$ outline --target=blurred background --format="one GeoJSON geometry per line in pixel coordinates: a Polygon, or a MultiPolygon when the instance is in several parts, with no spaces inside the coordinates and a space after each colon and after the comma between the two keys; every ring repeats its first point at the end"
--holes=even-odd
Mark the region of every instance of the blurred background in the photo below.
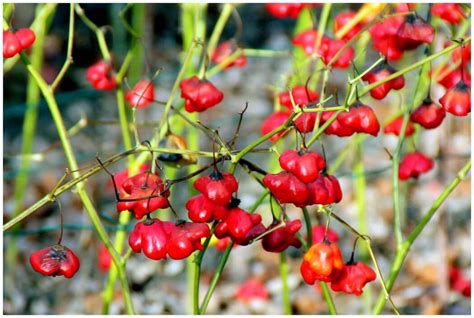
{"type": "MultiPolygon", "coordinates": [[[[81,268],[73,279],[42,277],[31,269],[28,259],[31,252],[53,244],[59,233],[59,211],[55,204],[47,205],[28,218],[14,231],[4,232],[3,296],[4,314],[96,314],[101,312],[103,290],[108,273],[98,267],[99,240],[77,196],[69,191],[60,197],[65,214],[65,234],[63,244],[73,249],[81,259],[81,268]],[[7,255],[6,251],[11,244],[16,253],[7,255]]],[[[470,278],[471,256],[471,184],[468,176],[449,197],[412,247],[391,294],[403,314],[471,314],[470,298],[452,289],[449,273],[454,267],[470,278]]],[[[247,67],[229,69],[212,77],[212,82],[225,93],[223,104],[200,114],[200,120],[210,127],[218,128],[224,139],[230,140],[245,102],[249,103],[236,149],[241,149],[259,136],[261,123],[273,110],[273,85],[285,90],[285,77],[292,69],[290,53],[295,20],[275,18],[269,14],[263,4],[242,4],[237,7],[244,26],[239,43],[243,47],[288,52],[275,57],[248,57],[247,67]]],[[[105,159],[123,150],[114,92],[95,91],[85,79],[85,69],[101,58],[95,34],[76,16],[73,63],[56,92],[56,97],[67,127],[76,127],[71,139],[79,164],[83,166],[94,163],[96,154],[105,159]]],[[[207,310],[208,314],[281,314],[281,282],[278,270],[279,254],[264,252],[259,242],[233,251],[207,310]],[[239,286],[250,278],[259,279],[268,291],[268,297],[249,301],[237,299],[235,293],[239,286]]],[[[438,129],[420,132],[417,147],[436,161],[434,169],[416,181],[400,182],[401,190],[404,234],[409,232],[471,155],[471,118],[448,116],[438,129]]],[[[131,62],[135,71],[126,80],[133,84],[140,78],[151,78],[158,68],[163,68],[155,83],[155,95],[158,100],[166,100],[179,70],[182,53],[181,7],[176,4],[145,4],[143,19],[143,60],[131,62]]],[[[393,151],[398,138],[381,134],[376,138],[366,138],[363,143],[364,177],[366,181],[366,231],[372,237],[374,249],[383,273],[387,276],[394,253],[392,202],[391,162],[384,148],[393,151]]],[[[128,261],[127,273],[137,314],[186,314],[189,302],[186,293],[186,261],[153,261],[135,253],[128,261]]],[[[22,128],[26,109],[27,71],[20,61],[4,75],[3,98],[3,223],[12,218],[15,208],[14,188],[21,158],[22,128]]],[[[30,206],[52,190],[68,166],[46,102],[40,100],[28,179],[20,206],[20,211],[30,206]]],[[[70,5],[59,3],[49,23],[43,49],[44,59],[41,73],[49,84],[60,70],[66,55],[70,5]]],[[[293,314],[325,314],[327,309],[320,290],[303,282],[299,273],[302,251],[290,247],[287,253],[290,273],[288,278],[293,314]]],[[[125,4],[82,4],[85,13],[97,26],[107,26],[106,39],[118,67],[129,49],[130,37],[117,16],[125,4]]],[[[336,213],[356,228],[360,226],[354,190],[357,177],[352,168],[357,154],[349,149],[349,154],[335,173],[343,188],[344,198],[335,208],[336,213]]],[[[87,181],[88,190],[110,235],[118,228],[113,188],[108,186],[109,176],[100,172],[87,181]]],[[[361,297],[332,293],[339,314],[368,313],[381,291],[377,281],[368,285],[361,297]]],[[[392,115],[409,92],[391,94],[379,102],[367,95],[362,100],[373,107],[381,123],[392,115]]],[[[164,107],[156,104],[136,113],[140,139],[150,139],[164,107]]],[[[238,169],[242,206],[249,208],[262,191],[260,185],[238,169]]],[[[37,4],[16,4],[11,24],[18,28],[29,26],[35,18],[37,4]]],[[[323,135],[328,162],[334,160],[354,139],[323,135]]],[[[212,246],[204,257],[201,287],[201,296],[206,291],[220,253],[212,246]]],[[[345,70],[336,70],[330,74],[328,90],[344,97],[347,75],[345,70]]],[[[336,221],[330,227],[339,233],[341,250],[346,259],[350,254],[354,238],[336,221]]],[[[185,204],[188,191],[186,184],[174,187],[173,205],[182,217],[186,216],[185,204]]],[[[211,31],[219,16],[222,4],[208,4],[207,9],[207,31],[211,31]]],[[[110,313],[124,314],[123,301],[118,284],[110,313]]],[[[251,154],[248,158],[268,168],[277,155],[251,154]]],[[[233,37],[236,27],[234,20],[229,19],[220,41],[233,37]]],[[[334,4],[332,16],[342,11],[359,9],[360,4],[334,4]]],[[[272,220],[267,201],[258,210],[267,226],[272,220]]],[[[444,88],[433,82],[432,97],[437,101],[444,93],[444,88]]],[[[301,210],[289,205],[286,212],[292,218],[302,218],[301,210]]],[[[369,47],[365,65],[371,65],[379,56],[369,47]]],[[[446,26],[436,47],[439,51],[449,37],[446,26]]],[[[391,65],[398,69],[415,62],[407,58],[391,65]]],[[[126,159],[109,168],[115,172],[125,169],[126,159]]],[[[201,149],[211,151],[211,142],[201,137],[201,149]]],[[[409,90],[416,71],[404,75],[409,90]]],[[[428,4],[418,4],[417,12],[425,17],[428,4]]],[[[317,215],[314,207],[309,210],[322,224],[326,217],[317,215]]],[[[314,7],[314,16],[318,18],[322,8],[314,7]]],[[[359,255],[360,259],[369,261],[366,255],[359,255]]],[[[384,313],[391,313],[387,305],[384,313]]],[[[129,229],[136,223],[132,219],[129,229]]]]}

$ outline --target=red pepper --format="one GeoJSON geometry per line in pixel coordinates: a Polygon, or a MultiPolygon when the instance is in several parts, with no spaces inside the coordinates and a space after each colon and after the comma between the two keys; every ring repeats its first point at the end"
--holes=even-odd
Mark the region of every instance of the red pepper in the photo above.
{"type": "Polygon", "coordinates": [[[108,272],[110,268],[112,261],[112,260],[111,256],[106,247],[104,244],[100,244],[98,251],[98,267],[100,271],[104,272],[108,272]]]}
{"type": "Polygon", "coordinates": [[[115,75],[111,72],[113,72],[111,64],[103,60],[102,60],[92,65],[86,70],[86,77],[93,87],[98,90],[105,90],[105,91],[114,89],[116,86],[115,75]]]}
{"type": "Polygon", "coordinates": [[[220,103],[224,99],[224,94],[211,83],[207,80],[200,80],[198,76],[194,76],[182,81],[180,84],[181,91],[181,95],[185,100],[185,108],[187,112],[201,112],[220,103]]]}
{"type": "MultiPolygon", "coordinates": [[[[211,56],[211,61],[216,64],[220,64],[227,58],[235,52],[238,48],[234,41],[225,41],[220,44],[215,50],[211,56]]],[[[225,69],[228,69],[234,67],[244,67],[247,63],[246,57],[243,53],[238,56],[235,60],[226,66],[225,69]]]]}
{"type": "Polygon", "coordinates": [[[359,102],[355,102],[349,109],[349,111],[340,113],[337,119],[341,125],[348,127],[354,131],[353,132],[371,134],[369,135],[377,136],[380,129],[380,125],[376,116],[372,108],[359,102]]]}
{"type": "Polygon", "coordinates": [[[167,244],[167,252],[169,256],[173,259],[178,260],[186,258],[195,251],[204,249],[201,243],[201,238],[206,238],[210,236],[210,231],[208,225],[188,222],[185,222],[180,224],[175,225],[172,230],[167,244]]]}
{"type": "Polygon", "coordinates": [[[186,204],[186,208],[188,211],[188,217],[194,222],[200,223],[207,222],[211,222],[215,220],[220,220],[224,218],[228,213],[228,209],[224,206],[215,204],[210,200],[206,198],[203,194],[200,194],[195,196],[188,200],[186,204]]]}
{"type": "Polygon", "coordinates": [[[269,297],[269,292],[265,286],[260,280],[255,278],[251,278],[240,285],[237,289],[235,295],[236,299],[245,303],[249,303],[256,299],[267,300],[269,297]]]}
{"type": "MultiPolygon", "coordinates": [[[[398,90],[404,88],[405,81],[403,75],[397,77],[374,88],[370,92],[372,97],[379,100],[384,98],[389,93],[391,89],[398,90]]],[[[395,69],[394,69],[389,65],[385,63],[377,66],[369,72],[365,74],[362,78],[363,80],[367,81],[371,84],[381,80],[395,73],[395,69]]]]}
{"type": "Polygon", "coordinates": [[[140,108],[144,108],[154,101],[154,91],[153,82],[146,80],[141,80],[136,83],[134,87],[126,94],[126,99],[132,108],[133,107],[140,108]]]}
{"type": "MultiPolygon", "coordinates": [[[[403,122],[403,117],[401,114],[400,116],[394,119],[385,125],[384,130],[383,130],[385,134],[392,134],[398,136],[400,135],[403,122]]],[[[414,129],[413,124],[412,124],[409,119],[407,126],[406,125],[405,135],[406,137],[411,135],[414,133],[414,129]]]]}
{"type": "Polygon", "coordinates": [[[437,16],[451,24],[459,24],[464,18],[464,13],[459,3],[436,3],[432,5],[431,11],[434,16],[437,16]]]}
{"type": "Polygon", "coordinates": [[[373,48],[377,51],[383,54],[389,60],[399,60],[403,55],[404,51],[399,49],[396,43],[396,35],[404,20],[403,16],[394,16],[385,18],[380,22],[377,23],[369,29],[372,38],[373,44],[373,48]]]}
{"type": "Polygon", "coordinates": [[[419,106],[411,113],[410,118],[411,122],[417,123],[426,129],[432,129],[436,128],[441,125],[445,117],[446,112],[443,108],[433,102],[431,99],[428,98],[423,101],[423,103],[419,106]]]}
{"type": "Polygon", "coordinates": [[[264,232],[266,228],[261,223],[262,217],[258,214],[252,214],[237,207],[234,207],[229,210],[227,217],[220,222],[216,227],[214,233],[217,238],[221,239],[225,237],[229,237],[236,243],[240,245],[247,245],[251,240],[264,232]]]}
{"type": "MultiPolygon", "coordinates": [[[[276,112],[271,114],[263,123],[261,127],[261,134],[264,135],[276,129],[285,123],[291,114],[291,111],[282,111],[280,112],[276,112]]],[[[276,142],[285,132],[286,131],[282,131],[278,133],[273,135],[269,140],[273,142],[276,142]]]]}
{"type": "Polygon", "coordinates": [[[405,155],[400,163],[399,170],[399,179],[404,180],[411,178],[418,178],[420,175],[429,171],[433,168],[434,163],[431,159],[420,152],[412,152],[405,155]]]}
{"type": "Polygon", "coordinates": [[[406,16],[404,21],[397,32],[395,36],[395,43],[397,47],[401,50],[413,50],[422,44],[430,44],[433,40],[435,31],[433,27],[417,15],[409,14],[411,15],[406,16]]]}
{"type": "Polygon", "coordinates": [[[450,113],[457,116],[467,116],[471,111],[471,97],[470,88],[461,80],[452,88],[448,89],[446,93],[440,98],[439,102],[446,112],[450,113]]]}
{"type": "Polygon", "coordinates": [[[129,234],[129,244],[133,251],[139,253],[143,251],[144,255],[149,258],[154,260],[158,260],[166,258],[167,252],[167,246],[171,233],[175,226],[173,222],[165,221],[161,221],[155,218],[156,219],[148,219],[143,222],[138,222],[135,226],[134,230],[129,234]]]}

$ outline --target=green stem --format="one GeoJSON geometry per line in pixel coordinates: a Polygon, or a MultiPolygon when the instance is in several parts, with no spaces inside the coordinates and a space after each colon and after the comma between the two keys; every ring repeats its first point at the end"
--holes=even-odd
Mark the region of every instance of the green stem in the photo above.
{"type": "Polygon", "coordinates": [[[322,288],[322,293],[327,305],[328,305],[328,310],[331,315],[337,315],[337,311],[330,292],[329,287],[328,287],[326,282],[322,282],[321,280],[320,284],[321,290],[322,288]]]}
{"type": "Polygon", "coordinates": [[[279,267],[282,283],[282,296],[283,314],[287,315],[291,315],[292,313],[291,301],[289,292],[288,281],[288,265],[286,259],[286,255],[284,251],[280,253],[280,258],[279,267]]]}
{"type": "MultiPolygon", "coordinates": [[[[41,91],[47,103],[54,121],[71,171],[74,177],[79,177],[78,166],[69,140],[67,134],[62,117],[53,92],[35,68],[32,66],[30,61],[25,54],[21,51],[20,56],[30,74],[35,80],[41,91]]],[[[77,192],[89,216],[97,231],[100,238],[111,255],[115,267],[119,268],[123,294],[127,310],[129,314],[133,314],[133,306],[131,300],[130,293],[124,270],[121,267],[121,262],[120,257],[117,252],[112,246],[110,240],[90,199],[85,189],[83,181],[76,184],[77,192]]]]}
{"type": "MultiPolygon", "coordinates": [[[[407,255],[411,246],[426,226],[442,204],[467,175],[471,167],[472,162],[470,159],[460,170],[452,182],[448,185],[446,187],[411,233],[407,237],[405,241],[398,249],[391,267],[386,286],[389,293],[390,292],[399,273],[403,264],[403,262],[407,255]]],[[[374,314],[380,314],[385,306],[386,300],[386,295],[382,294],[379,297],[374,309],[374,314]]]]}
{"type": "MultiPolygon", "coordinates": [[[[200,314],[205,314],[208,304],[217,285],[217,283],[222,273],[230,254],[230,252],[235,242],[230,242],[220,259],[217,267],[215,272],[213,276],[209,287],[207,291],[200,309],[195,310],[195,315],[197,311],[200,314]]],[[[249,210],[250,213],[253,213],[260,205],[264,201],[269,192],[267,188],[261,195],[254,203],[252,207],[249,210]]],[[[207,249],[205,247],[202,252],[203,252],[207,249]]]]}
{"type": "Polygon", "coordinates": [[[311,218],[309,212],[306,207],[303,207],[302,209],[306,227],[307,237],[307,249],[309,249],[312,245],[312,229],[311,218]]]}
{"type": "MultiPolygon", "coordinates": [[[[366,204],[366,187],[365,170],[363,160],[362,142],[360,141],[361,135],[357,134],[354,136],[355,160],[353,168],[354,186],[355,197],[357,202],[358,218],[359,228],[362,233],[368,233],[367,225],[366,204]]],[[[361,253],[363,258],[365,259],[367,255],[367,249],[361,249],[361,253]]]]}
{"type": "MultiPolygon", "coordinates": [[[[40,90],[31,74],[28,78],[26,93],[26,110],[22,128],[22,134],[21,157],[17,175],[15,179],[13,213],[13,217],[17,216],[21,211],[27,189],[29,177],[28,173],[30,168],[31,158],[37,122],[38,112],[38,107],[40,100],[40,90]]],[[[54,12],[53,9],[47,19],[43,20],[43,24],[36,35],[36,39],[33,45],[31,54],[32,58],[31,62],[34,69],[41,69],[43,64],[43,46],[48,24],[47,22],[54,12]]],[[[12,238],[7,246],[6,253],[6,262],[12,269],[16,267],[17,249],[17,245],[16,238],[12,238]]],[[[37,12],[40,13],[44,5],[38,5],[37,12]]],[[[15,231],[20,227],[14,226],[15,231]]],[[[8,7],[13,8],[13,4],[8,7]]],[[[9,281],[13,284],[13,279],[9,281]]]]}
{"type": "MultiPolygon", "coordinates": [[[[128,76],[130,83],[135,83],[142,75],[143,64],[144,58],[144,50],[143,45],[133,45],[132,48],[133,63],[131,64],[129,69],[128,76]]],[[[131,14],[132,16],[131,20],[132,28],[134,32],[134,36],[139,37],[137,38],[143,37],[145,27],[146,19],[146,10],[145,3],[134,3],[131,14]]],[[[133,41],[139,42],[139,40],[135,39],[133,41]]]]}
{"type": "Polygon", "coordinates": [[[220,14],[212,33],[209,40],[207,48],[207,53],[210,57],[214,51],[217,46],[218,43],[223,30],[231,14],[234,9],[234,5],[229,3],[225,3],[220,14]]]}

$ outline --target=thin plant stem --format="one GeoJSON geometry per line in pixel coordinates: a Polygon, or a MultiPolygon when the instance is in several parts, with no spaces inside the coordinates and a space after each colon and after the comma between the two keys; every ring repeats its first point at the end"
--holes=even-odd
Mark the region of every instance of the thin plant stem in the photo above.
{"type": "Polygon", "coordinates": [[[279,269],[281,277],[282,285],[282,296],[283,314],[287,315],[291,315],[292,313],[291,301],[289,292],[288,279],[288,266],[285,253],[284,251],[280,253],[279,269]]]}
{"type": "Polygon", "coordinates": [[[70,8],[69,29],[68,36],[67,55],[66,60],[61,69],[59,73],[54,81],[50,86],[52,91],[54,91],[57,87],[63,78],[70,66],[73,62],[72,54],[74,38],[74,4],[70,3],[70,8]]]}
{"type": "MultiPolygon", "coordinates": [[[[470,170],[472,162],[470,159],[459,171],[451,183],[445,187],[443,191],[428,210],[403,243],[397,251],[392,264],[386,286],[388,292],[390,292],[401,269],[404,261],[410,249],[410,248],[442,204],[467,175],[470,170]]],[[[380,294],[373,311],[374,314],[381,314],[387,300],[385,294],[380,294]]]]}
{"type": "Polygon", "coordinates": [[[207,54],[210,56],[214,51],[217,46],[218,43],[221,35],[228,20],[230,16],[231,15],[235,5],[230,3],[225,3],[220,14],[209,40],[207,47],[207,54]]]}
{"type": "MultiPolygon", "coordinates": [[[[21,51],[20,56],[30,74],[35,80],[41,91],[41,92],[47,103],[63,146],[65,155],[67,159],[70,168],[74,177],[79,177],[77,162],[65,128],[63,120],[53,92],[35,68],[31,64],[31,62],[25,54],[21,51]]],[[[134,312],[129,289],[124,270],[121,266],[120,257],[117,252],[112,246],[110,240],[92,203],[87,193],[83,182],[79,182],[76,186],[77,192],[91,221],[96,228],[97,233],[111,255],[114,266],[119,269],[120,280],[124,297],[125,305],[129,314],[133,314],[134,312]]]]}
{"type": "Polygon", "coordinates": [[[312,229],[311,218],[308,210],[307,207],[303,207],[302,210],[305,222],[306,227],[307,239],[307,249],[308,249],[312,246],[313,242],[312,241],[312,229]]]}
{"type": "MultiPolygon", "coordinates": [[[[358,134],[356,134],[354,143],[355,156],[353,165],[354,189],[357,206],[358,224],[359,228],[362,233],[368,233],[367,223],[366,206],[366,187],[365,170],[363,160],[363,154],[362,143],[360,140],[361,136],[358,134]]],[[[361,253],[363,258],[365,259],[367,255],[367,250],[362,248],[361,253]]]]}

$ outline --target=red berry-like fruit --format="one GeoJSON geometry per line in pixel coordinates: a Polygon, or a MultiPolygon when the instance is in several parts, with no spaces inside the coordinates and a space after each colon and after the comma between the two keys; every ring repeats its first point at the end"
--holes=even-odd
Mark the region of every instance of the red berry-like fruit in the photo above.
{"type": "Polygon", "coordinates": [[[380,129],[380,125],[376,116],[372,108],[359,102],[355,102],[349,109],[349,111],[340,113],[337,120],[342,125],[351,128],[354,132],[370,134],[370,135],[377,136],[380,129]]]}
{"type": "Polygon", "coordinates": [[[35,34],[31,29],[27,28],[23,28],[16,31],[15,34],[22,48],[22,49],[26,49],[32,46],[36,38],[35,34]]]}
{"type": "MultiPolygon", "coordinates": [[[[321,44],[321,55],[323,62],[327,65],[345,45],[347,43],[343,40],[339,40],[335,39],[326,38],[321,44]]],[[[349,66],[354,57],[354,49],[351,47],[349,47],[343,51],[343,52],[338,58],[332,65],[333,68],[340,68],[344,69],[349,66]]]]}
{"type": "Polygon", "coordinates": [[[267,300],[269,297],[269,293],[267,289],[263,283],[259,280],[255,278],[251,278],[239,286],[236,291],[235,295],[236,299],[244,303],[250,303],[254,300],[267,300]]]}
{"type": "Polygon", "coordinates": [[[112,263],[112,259],[110,254],[104,244],[100,244],[98,251],[98,267],[100,271],[104,272],[108,272],[112,263]]]}
{"type": "Polygon", "coordinates": [[[117,211],[120,212],[127,210],[133,213],[136,219],[140,219],[145,215],[159,209],[163,209],[169,207],[169,203],[167,198],[170,194],[169,191],[165,191],[165,186],[161,179],[156,175],[149,173],[141,173],[130,178],[123,182],[120,192],[121,198],[126,200],[117,202],[117,211]],[[125,201],[128,199],[139,199],[141,200],[129,201],[125,201]]]}
{"type": "Polygon", "coordinates": [[[300,269],[303,279],[306,283],[311,285],[314,284],[316,280],[327,282],[334,280],[340,273],[344,266],[344,264],[340,250],[337,244],[333,242],[325,241],[327,242],[314,243],[304,255],[300,269]]]}
{"type": "MultiPolygon", "coordinates": [[[[374,88],[370,92],[371,96],[376,99],[383,99],[389,93],[391,89],[398,90],[404,87],[405,81],[403,75],[397,77],[374,88]]],[[[396,72],[390,65],[385,63],[377,66],[372,70],[363,76],[362,79],[369,82],[371,84],[384,79],[389,76],[396,72]]]]}
{"type": "MultiPolygon", "coordinates": [[[[400,135],[403,122],[403,116],[399,116],[391,121],[385,125],[384,129],[384,133],[387,134],[392,134],[398,136],[400,135]]],[[[405,136],[409,136],[413,134],[414,132],[414,128],[412,124],[409,119],[405,132],[405,136]]]]}
{"type": "Polygon", "coordinates": [[[146,80],[140,80],[126,95],[126,99],[131,107],[141,108],[145,108],[151,103],[152,103],[155,97],[154,92],[153,82],[146,80]]]}
{"type": "MultiPolygon", "coordinates": [[[[116,185],[118,189],[121,189],[123,182],[124,182],[131,177],[130,170],[127,168],[122,170],[114,175],[114,180],[116,185]]],[[[143,173],[149,170],[150,166],[149,165],[144,163],[139,166],[137,174],[143,173]]],[[[114,182],[110,181],[108,185],[108,186],[112,187],[114,182]]]]}
{"type": "Polygon", "coordinates": [[[225,237],[229,237],[236,243],[240,245],[246,245],[253,239],[265,231],[265,227],[261,223],[262,217],[258,214],[252,214],[237,207],[231,208],[226,218],[221,221],[216,227],[214,233],[217,238],[221,239],[225,237]]]}
{"type": "Polygon", "coordinates": [[[226,216],[228,212],[227,208],[224,206],[215,204],[210,200],[206,198],[203,194],[200,194],[195,196],[188,200],[186,204],[186,208],[188,211],[188,216],[192,221],[197,223],[210,222],[214,220],[220,220],[226,216]]]}
{"type": "Polygon", "coordinates": [[[279,160],[280,166],[285,170],[295,175],[300,181],[304,183],[308,183],[314,181],[319,175],[319,171],[323,170],[326,165],[324,160],[322,156],[315,152],[310,150],[302,150],[298,151],[294,150],[287,150],[280,156],[279,160]]]}
{"type": "Polygon", "coordinates": [[[459,3],[436,3],[432,5],[431,11],[434,16],[437,16],[451,24],[459,24],[464,18],[464,13],[459,3]]]}
{"type": "Polygon", "coordinates": [[[301,10],[307,7],[313,6],[315,4],[307,3],[266,3],[265,5],[268,12],[272,15],[278,18],[287,18],[296,19],[298,16],[301,10]]]}
{"type": "MultiPolygon", "coordinates": [[[[261,130],[261,135],[265,135],[276,129],[285,123],[288,119],[291,114],[291,111],[285,111],[281,112],[277,112],[273,113],[262,123],[261,130]]],[[[284,133],[285,135],[285,131],[281,131],[273,135],[269,140],[273,142],[276,142],[284,133]]]]}
{"type": "Polygon", "coordinates": [[[460,268],[454,266],[450,266],[449,271],[449,279],[450,289],[451,289],[460,293],[466,297],[471,297],[471,279],[465,276],[465,275],[461,270],[460,268]]]}
{"type": "Polygon", "coordinates": [[[145,256],[154,260],[158,260],[166,258],[167,252],[167,246],[169,238],[175,226],[173,222],[165,221],[164,222],[157,219],[148,219],[143,222],[138,222],[135,226],[134,230],[129,234],[129,244],[134,252],[139,253],[142,251],[145,256]]]}
{"type": "Polygon", "coordinates": [[[410,116],[410,120],[415,123],[417,123],[423,127],[427,129],[432,129],[436,128],[440,126],[445,117],[445,112],[443,108],[434,103],[431,99],[428,98],[424,100],[422,104],[413,111],[410,116]]]}
{"type": "Polygon", "coordinates": [[[20,42],[14,33],[10,31],[3,31],[3,57],[6,58],[10,58],[14,56],[19,53],[22,49],[20,42]]]}
{"type": "MultiPolygon", "coordinates": [[[[225,237],[221,239],[218,239],[218,241],[215,246],[218,251],[224,251],[226,250],[228,246],[232,241],[230,237],[225,237]]],[[[233,245],[233,248],[237,247],[237,245],[233,245]]]]}
{"type": "Polygon", "coordinates": [[[437,76],[436,81],[444,87],[444,88],[449,89],[453,88],[458,83],[463,80],[466,85],[470,86],[471,81],[471,77],[468,68],[465,66],[460,65],[458,68],[452,69],[447,65],[442,67],[437,76]]]}
{"type": "Polygon", "coordinates": [[[331,289],[334,291],[341,291],[348,294],[354,294],[358,296],[362,294],[364,286],[368,283],[376,279],[376,275],[374,271],[368,266],[361,262],[358,262],[350,264],[346,264],[340,272],[339,276],[335,280],[331,281],[331,289]]]}
{"type": "Polygon", "coordinates": [[[194,251],[204,249],[201,243],[201,239],[210,237],[210,230],[208,225],[188,222],[184,222],[180,224],[176,224],[171,232],[171,234],[167,243],[167,252],[169,256],[173,259],[178,260],[186,258],[191,255],[194,251]]]}
{"type": "Polygon", "coordinates": [[[319,204],[326,205],[340,202],[343,196],[341,188],[339,183],[336,177],[323,173],[313,182],[307,184],[308,196],[307,205],[319,204]]]}
{"type": "Polygon", "coordinates": [[[58,244],[56,245],[39,250],[31,254],[30,259],[30,264],[35,271],[45,276],[63,276],[67,278],[72,278],[79,269],[80,265],[80,261],[73,251],[64,246],[58,244]]]}
{"type": "Polygon", "coordinates": [[[461,80],[454,87],[450,89],[441,97],[439,101],[441,105],[445,111],[457,116],[466,116],[470,113],[471,109],[470,88],[461,80]]]}
{"type": "Polygon", "coordinates": [[[433,168],[434,163],[431,159],[420,152],[414,151],[416,152],[408,153],[406,154],[401,161],[399,167],[399,179],[404,180],[411,178],[418,178],[420,175],[429,171],[433,168]]]}
{"type": "MultiPolygon", "coordinates": [[[[350,127],[342,124],[339,120],[339,114],[336,118],[324,131],[325,134],[330,135],[335,135],[340,137],[344,137],[351,136],[355,131],[350,127]]],[[[325,123],[334,115],[334,111],[326,111],[322,113],[321,118],[321,126],[325,123]]]]}
{"type": "Polygon", "coordinates": [[[224,99],[224,94],[218,89],[208,80],[200,80],[198,76],[194,76],[182,81],[180,84],[181,91],[181,95],[185,100],[185,107],[186,111],[191,112],[201,112],[220,103],[224,99]]]}
{"type": "MultiPolygon", "coordinates": [[[[295,237],[296,234],[300,229],[302,225],[300,220],[295,220],[291,221],[287,221],[284,226],[266,235],[262,239],[262,245],[263,249],[269,252],[280,253],[287,249],[289,246],[293,246],[297,248],[301,247],[301,241],[295,237]]],[[[268,231],[280,225],[282,221],[278,221],[267,228],[266,231],[268,231]]]]}
{"type": "Polygon", "coordinates": [[[400,27],[404,23],[404,18],[400,16],[394,16],[390,17],[384,18],[381,22],[377,23],[369,29],[372,38],[373,44],[373,48],[377,51],[383,54],[389,60],[399,60],[403,55],[403,50],[400,50],[396,44],[396,35],[400,27]]]}
{"type": "Polygon", "coordinates": [[[103,60],[102,60],[89,67],[86,72],[86,77],[93,87],[98,90],[104,90],[106,91],[114,89],[116,87],[116,83],[111,64],[103,60]]]}
{"type": "Polygon", "coordinates": [[[308,190],[305,184],[299,180],[296,176],[288,172],[284,171],[277,174],[268,174],[263,178],[263,182],[270,191],[275,198],[282,204],[288,203],[292,203],[299,207],[305,206],[309,195],[308,190]]]}
{"type": "Polygon", "coordinates": [[[216,204],[221,205],[225,205],[229,204],[231,200],[232,194],[238,190],[238,185],[237,181],[233,175],[228,173],[221,173],[216,170],[208,176],[202,176],[194,182],[194,187],[200,192],[209,200],[216,204]]]}
{"type": "MultiPolygon", "coordinates": [[[[319,94],[316,92],[306,88],[305,86],[296,86],[291,90],[291,94],[293,97],[295,105],[304,106],[310,103],[315,101],[319,98],[319,94]]],[[[292,111],[293,107],[291,100],[290,93],[286,91],[279,94],[279,100],[280,104],[286,107],[292,111]]]]}
{"type": "MultiPolygon", "coordinates": [[[[336,33],[346,24],[353,18],[356,16],[356,12],[352,11],[348,11],[346,12],[342,12],[336,15],[335,19],[334,20],[333,28],[334,34],[336,33]]],[[[357,33],[359,33],[362,28],[362,24],[358,23],[344,35],[342,39],[346,41],[348,41],[354,37],[357,33]]]]}
{"type": "MultiPolygon", "coordinates": [[[[326,226],[324,225],[314,225],[312,228],[312,242],[314,243],[318,243],[323,242],[325,233],[326,233],[326,226]]],[[[330,228],[328,228],[327,233],[327,237],[330,242],[337,242],[339,239],[339,235],[335,231],[330,228]]]]}
{"type": "Polygon", "coordinates": [[[429,44],[433,41],[435,31],[433,27],[416,14],[411,14],[405,17],[405,21],[400,27],[395,36],[395,43],[397,47],[401,50],[411,50],[415,49],[419,46],[424,43],[429,44]]]}
{"type": "MultiPolygon", "coordinates": [[[[238,48],[234,41],[225,41],[220,44],[215,50],[211,56],[211,61],[216,64],[220,64],[227,58],[233,54],[238,48]]],[[[238,56],[235,60],[226,66],[225,69],[228,69],[234,67],[244,67],[247,63],[246,57],[242,51],[242,54],[238,56]]]]}

